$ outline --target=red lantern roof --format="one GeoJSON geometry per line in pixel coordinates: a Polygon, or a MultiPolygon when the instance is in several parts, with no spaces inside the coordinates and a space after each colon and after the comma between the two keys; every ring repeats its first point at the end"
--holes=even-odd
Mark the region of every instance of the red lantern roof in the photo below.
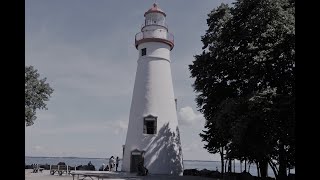
{"type": "Polygon", "coordinates": [[[155,2],[153,5],[153,7],[152,7],[146,12],[145,12],[144,16],[146,16],[146,14],[153,13],[153,12],[157,12],[163,14],[165,16],[167,15],[164,13],[165,12],[161,10],[155,2]]]}

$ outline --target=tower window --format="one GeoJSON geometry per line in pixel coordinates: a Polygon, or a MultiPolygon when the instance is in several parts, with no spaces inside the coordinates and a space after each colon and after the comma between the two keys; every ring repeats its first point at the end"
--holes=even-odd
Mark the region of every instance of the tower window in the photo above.
{"type": "Polygon", "coordinates": [[[143,133],[146,134],[156,134],[157,132],[157,117],[155,117],[150,115],[144,118],[144,124],[143,133]]]}
{"type": "Polygon", "coordinates": [[[144,49],[141,49],[141,56],[145,56],[146,54],[146,48],[142,48],[144,49]]]}

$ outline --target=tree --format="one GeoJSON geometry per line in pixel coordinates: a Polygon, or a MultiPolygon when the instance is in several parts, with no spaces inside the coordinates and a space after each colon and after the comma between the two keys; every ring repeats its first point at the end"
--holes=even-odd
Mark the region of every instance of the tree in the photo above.
{"type": "Polygon", "coordinates": [[[265,92],[261,93],[258,93],[251,97],[241,99],[241,103],[238,105],[242,108],[237,112],[238,116],[235,120],[231,129],[230,130],[232,133],[232,145],[229,150],[234,153],[231,154],[241,159],[247,159],[251,162],[256,162],[258,169],[258,176],[260,173],[262,177],[267,177],[267,168],[269,157],[273,149],[274,144],[271,143],[273,139],[273,130],[270,124],[274,122],[269,120],[271,118],[267,118],[271,108],[273,102],[270,100],[270,96],[272,96],[274,92],[265,92]]]}
{"type": "Polygon", "coordinates": [[[191,77],[195,78],[194,89],[198,94],[196,100],[199,110],[210,123],[207,123],[205,128],[212,124],[218,127],[219,131],[204,131],[208,145],[218,145],[209,141],[218,140],[210,137],[216,137],[215,133],[228,131],[219,128],[230,128],[234,131],[229,131],[230,141],[227,154],[255,161],[259,164],[272,163],[276,161],[279,167],[278,178],[285,177],[289,161],[294,164],[295,141],[294,132],[295,122],[294,113],[295,85],[294,81],[295,77],[295,1],[289,0],[237,0],[232,8],[223,4],[209,14],[207,22],[209,27],[202,39],[203,45],[203,52],[195,57],[195,61],[189,66],[191,77]],[[234,107],[224,112],[223,103],[231,99],[238,103],[232,103],[234,107]],[[217,126],[225,121],[230,125],[217,126]],[[269,90],[275,93],[260,94],[269,90]],[[223,112],[224,116],[215,116],[223,112]],[[254,100],[253,97],[262,97],[254,100]],[[231,111],[234,115],[228,116],[231,111]],[[254,137],[246,140],[245,137],[254,137]]]}
{"type": "Polygon", "coordinates": [[[40,79],[39,80],[40,76],[36,69],[35,70],[33,66],[29,66],[25,67],[25,120],[26,126],[30,126],[33,125],[37,117],[36,116],[36,110],[39,109],[47,109],[45,101],[48,101],[51,94],[52,94],[53,90],[46,81],[46,78],[40,79]]]}
{"type": "MultiPolygon", "coordinates": [[[[204,108],[200,108],[200,112],[204,114],[205,119],[207,119],[205,128],[209,130],[204,130],[203,133],[199,133],[203,141],[209,142],[204,147],[212,154],[219,153],[221,158],[221,169],[222,175],[224,172],[224,154],[227,146],[229,142],[229,137],[228,132],[223,129],[218,127],[219,126],[217,122],[213,120],[214,116],[211,112],[215,111],[219,107],[211,105],[217,101],[221,101],[218,96],[211,96],[211,94],[218,94],[218,92],[222,93],[228,90],[221,86],[216,86],[217,91],[212,91],[211,86],[209,87],[197,86],[197,84],[208,84],[205,78],[200,78],[200,76],[197,76],[196,83],[194,85],[195,90],[199,92],[203,89],[204,93],[199,95],[196,100],[199,107],[204,106],[204,108]],[[221,90],[218,88],[222,88],[221,90]]],[[[220,34],[226,23],[231,17],[230,9],[227,4],[222,3],[217,9],[213,9],[209,15],[207,21],[209,28],[206,35],[201,38],[204,44],[204,48],[208,47],[208,43],[217,44],[209,47],[210,51],[214,51],[214,46],[218,46],[218,40],[220,34]]],[[[198,58],[202,58],[203,61],[195,61],[193,66],[197,66],[204,76],[209,76],[211,72],[211,68],[204,65],[204,64],[208,65],[207,60],[211,61],[210,60],[210,54],[203,52],[203,54],[195,57],[198,58]]]]}
{"type": "Polygon", "coordinates": [[[229,141],[228,142],[228,137],[224,136],[226,135],[224,134],[228,132],[223,132],[223,129],[218,129],[215,121],[206,121],[205,129],[206,128],[209,130],[203,130],[203,133],[199,133],[200,137],[202,137],[202,141],[205,141],[209,144],[207,144],[203,147],[205,148],[209,151],[207,152],[214,154],[219,153],[221,158],[221,172],[223,175],[224,171],[224,155],[225,149],[229,141]]]}

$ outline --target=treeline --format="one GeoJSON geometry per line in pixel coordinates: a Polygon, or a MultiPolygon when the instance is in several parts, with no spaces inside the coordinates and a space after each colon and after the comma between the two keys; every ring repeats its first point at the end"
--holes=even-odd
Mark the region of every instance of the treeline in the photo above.
{"type": "Polygon", "coordinates": [[[196,100],[199,111],[203,114],[206,120],[205,129],[200,135],[205,143],[204,147],[211,153],[220,153],[222,174],[225,168],[224,163],[236,159],[247,164],[256,162],[258,175],[266,178],[268,165],[272,168],[277,179],[285,179],[288,175],[287,171],[295,167],[295,0],[237,0],[232,6],[222,4],[208,14],[206,34],[201,37],[203,44],[203,53],[195,55],[195,59],[189,67],[191,77],[196,79],[193,85],[194,90],[197,94],[196,100]]]}

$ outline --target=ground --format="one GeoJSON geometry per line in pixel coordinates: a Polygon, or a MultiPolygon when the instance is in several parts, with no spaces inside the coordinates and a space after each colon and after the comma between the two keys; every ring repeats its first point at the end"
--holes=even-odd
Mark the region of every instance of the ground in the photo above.
{"type": "MultiPolygon", "coordinates": [[[[108,178],[103,178],[106,180],[128,180],[126,179],[135,180],[219,180],[217,179],[203,177],[191,176],[175,176],[155,175],[150,175],[142,177],[136,176],[133,174],[129,174],[122,172],[114,172],[108,173],[110,172],[104,172],[111,176],[108,178]]],[[[32,173],[32,169],[26,169],[25,172],[25,180],[73,180],[72,175],[63,174],[62,176],[56,175],[58,174],[52,175],[50,175],[50,171],[48,170],[43,170],[43,172],[36,173],[32,173]]],[[[88,177],[83,180],[92,180],[88,177]]],[[[100,173],[102,172],[96,171],[93,172],[96,173],[100,173]]],[[[95,179],[93,180],[97,179],[99,178],[93,178],[95,179]]],[[[77,179],[76,176],[74,179],[77,179]]],[[[84,172],[86,171],[82,171],[80,172],[84,172]]]]}

